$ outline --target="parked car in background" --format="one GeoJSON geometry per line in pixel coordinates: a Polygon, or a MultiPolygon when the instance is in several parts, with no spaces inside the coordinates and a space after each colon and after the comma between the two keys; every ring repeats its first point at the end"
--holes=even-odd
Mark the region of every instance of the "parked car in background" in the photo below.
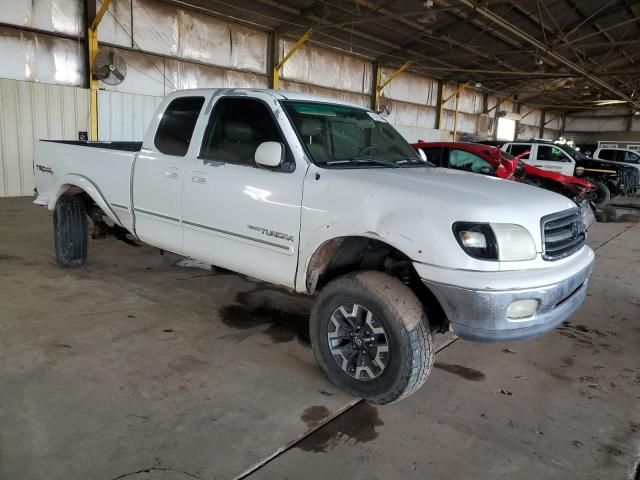
{"type": "Polygon", "coordinates": [[[434,363],[434,333],[451,330],[462,338],[478,341],[507,341],[538,336],[562,324],[584,301],[595,255],[588,245],[580,209],[569,199],[545,190],[483,176],[430,167],[384,118],[369,109],[336,100],[294,92],[232,88],[176,91],[163,98],[142,142],[101,142],[37,141],[34,154],[37,203],[53,211],[55,260],[63,267],[81,267],[87,259],[88,219],[124,229],[136,240],[315,297],[310,318],[310,339],[318,364],[330,380],[352,394],[382,404],[398,401],[417,390],[425,381],[434,363]]]}
{"type": "Polygon", "coordinates": [[[604,207],[613,196],[633,194],[639,182],[639,172],[633,167],[613,162],[590,158],[579,151],[565,144],[556,144],[550,141],[538,140],[529,140],[503,143],[501,149],[513,155],[518,155],[529,150],[529,154],[522,157],[523,161],[542,169],[583,178],[594,184],[596,188],[593,201],[598,208],[604,207]]]}
{"type": "Polygon", "coordinates": [[[590,203],[595,188],[593,184],[583,179],[543,170],[523,162],[519,157],[526,155],[526,151],[515,157],[496,146],[490,146],[485,144],[460,142],[428,142],[420,141],[411,145],[416,149],[422,152],[430,162],[439,167],[478,173],[513,180],[543,188],[564,195],[577,203],[583,212],[585,223],[588,228],[596,219],[590,203]]]}
{"type": "Polygon", "coordinates": [[[596,159],[611,161],[635,168],[639,172],[637,179],[636,189],[640,189],[640,154],[638,151],[626,148],[597,148],[594,153],[593,157],[596,159]]]}

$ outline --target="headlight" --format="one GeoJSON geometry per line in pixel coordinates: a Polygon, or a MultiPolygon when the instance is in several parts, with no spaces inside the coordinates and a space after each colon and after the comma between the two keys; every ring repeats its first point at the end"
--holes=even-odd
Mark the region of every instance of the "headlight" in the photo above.
{"type": "Polygon", "coordinates": [[[530,260],[535,258],[537,254],[534,240],[528,230],[521,226],[513,224],[497,224],[462,222],[456,222],[453,226],[453,232],[458,242],[465,252],[472,257],[484,260],[515,261],[530,260]]]}
{"type": "Polygon", "coordinates": [[[467,254],[475,258],[486,260],[498,260],[497,242],[494,234],[489,224],[482,224],[466,222],[456,222],[453,226],[453,232],[459,244],[467,254]]]}
{"type": "Polygon", "coordinates": [[[519,225],[511,224],[490,224],[496,236],[500,261],[513,261],[530,260],[536,258],[537,252],[533,238],[527,229],[519,225]]]}

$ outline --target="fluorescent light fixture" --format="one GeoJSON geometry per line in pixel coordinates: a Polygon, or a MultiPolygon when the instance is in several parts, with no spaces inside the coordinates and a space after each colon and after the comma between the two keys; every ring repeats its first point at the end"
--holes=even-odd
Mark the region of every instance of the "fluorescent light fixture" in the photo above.
{"type": "Polygon", "coordinates": [[[597,106],[603,106],[607,105],[620,104],[627,103],[627,101],[625,100],[612,99],[610,100],[598,100],[596,103],[597,106]]]}

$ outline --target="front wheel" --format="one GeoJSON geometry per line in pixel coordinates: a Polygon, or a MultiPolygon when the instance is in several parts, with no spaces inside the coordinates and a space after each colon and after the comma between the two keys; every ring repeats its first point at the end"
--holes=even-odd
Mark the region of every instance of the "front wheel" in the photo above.
{"type": "Polygon", "coordinates": [[[321,291],[312,309],[310,323],[310,336],[315,356],[322,370],[331,381],[349,393],[377,404],[386,404],[398,401],[415,392],[425,381],[433,365],[434,353],[434,340],[422,305],[413,292],[397,278],[377,271],[365,271],[346,275],[331,282],[321,291]]]}
{"type": "Polygon", "coordinates": [[[590,180],[596,187],[593,198],[593,202],[597,208],[602,208],[609,202],[611,197],[611,193],[609,189],[605,183],[601,181],[597,180],[590,180]]]}

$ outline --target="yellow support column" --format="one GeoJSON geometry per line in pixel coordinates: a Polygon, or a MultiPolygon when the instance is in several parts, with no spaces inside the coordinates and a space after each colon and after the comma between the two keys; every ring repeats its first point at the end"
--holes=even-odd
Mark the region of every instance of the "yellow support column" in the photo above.
{"type": "Polygon", "coordinates": [[[381,94],[382,90],[393,80],[399,75],[405,71],[412,63],[412,61],[407,61],[395,71],[381,84],[381,68],[376,68],[376,86],[374,94],[374,110],[377,112],[379,109],[379,101],[381,94]]]}
{"type": "Polygon", "coordinates": [[[90,141],[98,141],[98,96],[99,82],[95,77],[94,73],[95,67],[95,58],[98,52],[98,38],[97,29],[99,24],[107,10],[112,0],[104,0],[100,9],[92,21],[87,33],[88,37],[89,55],[89,73],[88,71],[90,86],[90,141]]]}
{"type": "MultiPolygon", "coordinates": [[[[294,45],[290,51],[274,66],[273,71],[273,82],[272,89],[279,89],[279,73],[281,69],[284,65],[289,59],[310,37],[313,31],[310,27],[303,35],[302,35],[294,45]]],[[[278,55],[278,45],[275,46],[274,58],[277,59],[278,55]]]]}
{"type": "MultiPolygon", "coordinates": [[[[463,84],[456,89],[456,91],[447,97],[441,99],[440,104],[440,108],[438,114],[438,124],[442,129],[443,121],[443,112],[445,103],[449,101],[451,98],[456,97],[456,103],[454,121],[454,125],[453,136],[455,142],[455,137],[457,133],[457,126],[458,106],[459,94],[472,83],[469,81],[463,84]]],[[[444,87],[442,90],[444,91],[444,87]]]]}

